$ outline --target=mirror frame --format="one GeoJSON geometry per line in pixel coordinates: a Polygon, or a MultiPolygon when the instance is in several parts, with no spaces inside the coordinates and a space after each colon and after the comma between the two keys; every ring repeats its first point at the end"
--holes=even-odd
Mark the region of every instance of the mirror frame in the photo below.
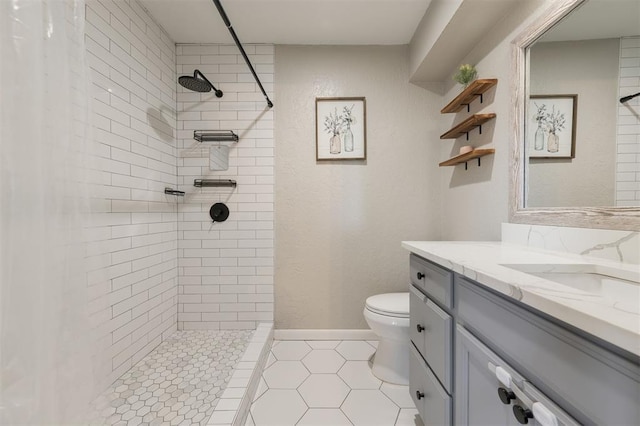
{"type": "Polygon", "coordinates": [[[640,231],[640,207],[571,207],[549,208],[525,208],[526,192],[526,174],[525,125],[526,101],[529,97],[527,64],[529,57],[529,47],[548,30],[568,14],[587,0],[562,0],[555,2],[511,43],[512,63],[511,89],[513,106],[511,119],[513,140],[511,148],[510,163],[512,167],[510,181],[509,219],[513,223],[556,226],[595,228],[640,231]]]}

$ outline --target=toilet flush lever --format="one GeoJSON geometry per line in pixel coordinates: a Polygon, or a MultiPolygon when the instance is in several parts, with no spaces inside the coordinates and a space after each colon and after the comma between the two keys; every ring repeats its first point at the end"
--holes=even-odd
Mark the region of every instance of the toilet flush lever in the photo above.
{"type": "Polygon", "coordinates": [[[417,324],[417,329],[418,333],[423,332],[421,331],[425,330],[425,327],[424,327],[419,324],[417,324]]]}
{"type": "Polygon", "coordinates": [[[418,272],[417,275],[417,279],[420,280],[425,277],[425,274],[424,274],[420,272],[418,272]]]}

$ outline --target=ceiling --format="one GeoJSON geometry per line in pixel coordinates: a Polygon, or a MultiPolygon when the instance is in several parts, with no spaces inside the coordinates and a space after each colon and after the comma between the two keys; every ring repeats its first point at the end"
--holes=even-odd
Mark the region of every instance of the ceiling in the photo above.
{"type": "MultiPolygon", "coordinates": [[[[385,45],[408,44],[429,5],[431,0],[221,0],[222,5],[241,43],[350,45],[385,45]]],[[[140,0],[144,6],[176,43],[234,43],[212,0],[140,0]]]]}
{"type": "Polygon", "coordinates": [[[543,36],[539,41],[547,42],[552,41],[587,40],[596,39],[615,38],[640,35],[640,0],[589,0],[572,12],[543,36]]]}

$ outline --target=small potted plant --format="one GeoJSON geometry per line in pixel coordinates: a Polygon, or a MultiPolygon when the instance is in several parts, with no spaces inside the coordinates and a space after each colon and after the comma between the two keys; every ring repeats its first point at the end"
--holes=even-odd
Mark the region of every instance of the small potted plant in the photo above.
{"type": "Polygon", "coordinates": [[[462,64],[459,68],[457,73],[452,77],[455,81],[461,84],[466,88],[469,84],[471,82],[476,79],[477,75],[477,71],[474,65],[466,64],[462,64]]]}

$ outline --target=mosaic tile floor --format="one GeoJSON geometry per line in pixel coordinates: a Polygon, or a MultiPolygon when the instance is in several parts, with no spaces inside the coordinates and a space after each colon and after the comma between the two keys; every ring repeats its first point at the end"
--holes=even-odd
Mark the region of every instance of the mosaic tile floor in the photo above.
{"type": "Polygon", "coordinates": [[[384,383],[372,375],[368,360],[375,351],[376,342],[358,341],[275,341],[247,419],[246,426],[337,426],[344,425],[367,426],[424,426],[410,396],[408,387],[384,383]]]}
{"type": "Polygon", "coordinates": [[[252,330],[231,330],[227,331],[180,331],[171,336],[120,378],[94,402],[90,425],[206,425],[235,367],[246,348],[253,332],[252,330]]]}

